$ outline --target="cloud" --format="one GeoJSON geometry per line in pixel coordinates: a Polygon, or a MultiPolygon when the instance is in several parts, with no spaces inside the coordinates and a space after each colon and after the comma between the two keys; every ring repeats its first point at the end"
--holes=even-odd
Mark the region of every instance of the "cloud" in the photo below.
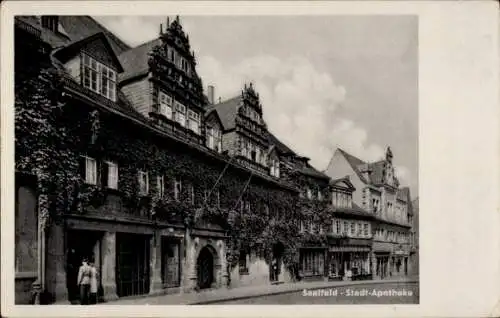
{"type": "MultiPolygon", "coordinates": [[[[224,63],[210,56],[203,56],[199,58],[198,71],[205,83],[215,85],[216,89],[216,99],[220,96],[222,100],[233,97],[240,92],[244,84],[252,81],[260,95],[264,110],[264,118],[268,125],[269,130],[299,154],[311,158],[311,164],[321,170],[326,168],[335,148],[339,147],[367,161],[379,160],[384,157],[385,147],[369,142],[368,133],[363,127],[358,126],[351,120],[347,118],[339,118],[337,110],[342,106],[346,96],[346,89],[335,82],[331,75],[318,69],[308,59],[298,56],[282,59],[267,55],[258,55],[235,64],[224,63]]],[[[401,167],[399,170],[403,177],[410,174],[407,168],[401,167]]]]}
{"type": "Polygon", "coordinates": [[[396,176],[400,182],[400,183],[408,185],[411,180],[411,173],[409,169],[407,167],[395,165],[395,172],[396,176]]]}

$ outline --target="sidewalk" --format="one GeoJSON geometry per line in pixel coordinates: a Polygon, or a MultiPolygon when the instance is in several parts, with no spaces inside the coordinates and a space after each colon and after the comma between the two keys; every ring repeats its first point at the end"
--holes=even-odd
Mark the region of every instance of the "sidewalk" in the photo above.
{"type": "Polygon", "coordinates": [[[281,294],[299,291],[306,289],[314,289],[361,285],[401,282],[418,282],[418,278],[414,277],[402,277],[391,279],[356,281],[336,281],[300,282],[276,285],[269,285],[249,286],[234,288],[222,288],[199,292],[184,293],[155,296],[149,296],[129,298],[123,298],[118,300],[100,304],[101,305],[184,305],[207,304],[214,303],[225,300],[235,300],[263,296],[281,294]]]}

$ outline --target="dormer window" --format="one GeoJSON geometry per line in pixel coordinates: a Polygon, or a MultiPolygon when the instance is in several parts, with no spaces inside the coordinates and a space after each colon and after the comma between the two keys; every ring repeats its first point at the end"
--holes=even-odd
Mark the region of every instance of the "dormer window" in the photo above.
{"type": "Polygon", "coordinates": [[[221,130],[216,127],[210,127],[207,129],[208,137],[208,147],[218,152],[222,152],[222,143],[221,130]]]}
{"type": "Polygon", "coordinates": [[[50,30],[54,32],[58,32],[58,25],[59,21],[58,20],[58,16],[42,16],[41,19],[42,27],[50,30]]]}
{"type": "Polygon", "coordinates": [[[280,160],[275,159],[271,160],[270,174],[275,177],[279,178],[280,174],[279,161],[280,160]]]}
{"type": "Polygon", "coordinates": [[[113,101],[117,100],[116,99],[116,72],[109,67],[97,61],[93,58],[86,54],[83,54],[83,86],[113,101]]]}
{"type": "Polygon", "coordinates": [[[332,197],[332,205],[338,208],[351,208],[352,206],[352,194],[338,191],[334,191],[332,197]]]}
{"type": "Polygon", "coordinates": [[[169,119],[172,119],[172,113],[173,115],[172,107],[173,101],[172,97],[160,91],[159,96],[159,113],[169,119]]]}

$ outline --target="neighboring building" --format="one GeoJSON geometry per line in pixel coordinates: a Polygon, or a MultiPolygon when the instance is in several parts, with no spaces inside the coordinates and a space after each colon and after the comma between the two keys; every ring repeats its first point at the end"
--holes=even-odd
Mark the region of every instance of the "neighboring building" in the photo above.
{"type": "Polygon", "coordinates": [[[371,266],[372,261],[371,257],[372,245],[372,232],[374,216],[370,213],[361,208],[358,204],[354,203],[352,197],[356,189],[351,182],[349,176],[331,181],[332,191],[332,224],[330,233],[328,261],[329,267],[328,275],[330,279],[337,280],[341,280],[350,277],[355,280],[371,279],[373,273],[371,266]]]}
{"type": "Polygon", "coordinates": [[[340,149],[336,150],[325,173],[332,178],[339,178],[345,176],[349,176],[353,186],[358,190],[353,193],[353,202],[372,214],[375,219],[372,228],[373,241],[372,256],[372,272],[375,277],[383,278],[391,276],[407,275],[409,267],[410,245],[410,220],[412,214],[409,189],[399,187],[399,182],[395,175],[392,162],[393,156],[390,148],[387,148],[386,159],[371,163],[367,163],[351,155],[340,149]]]}
{"type": "MultiPolygon", "coordinates": [[[[132,295],[165,293],[250,284],[269,284],[271,280],[287,280],[281,255],[287,247],[274,234],[295,231],[280,225],[281,219],[294,217],[294,208],[298,191],[280,178],[278,157],[271,159],[272,167],[268,166],[266,150],[264,146],[258,157],[256,148],[247,148],[247,159],[229,157],[221,152],[230,137],[222,136],[222,127],[226,119],[210,109],[196,70],[196,61],[178,18],[161,29],[160,38],[131,49],[89,17],[16,17],[34,36],[16,30],[16,50],[49,44],[42,53],[62,78],[55,90],[47,89],[47,103],[62,105],[60,112],[49,114],[60,139],[31,153],[22,148],[31,141],[16,133],[16,165],[19,169],[16,229],[16,303],[30,303],[31,292],[39,288],[46,292],[48,302],[72,300],[77,297],[76,274],[82,257],[93,257],[100,273],[101,298],[109,300],[132,295]],[[248,258],[257,254],[261,261],[254,267],[248,258]],[[48,186],[35,177],[49,175],[48,186]],[[282,272],[272,272],[272,262],[282,272]],[[234,237],[246,237],[243,244],[234,237]],[[39,189],[50,192],[37,196],[39,189]]],[[[35,80],[39,74],[27,72],[36,63],[16,51],[16,65],[26,65],[28,70],[16,68],[16,85],[25,72],[35,80]]],[[[16,111],[26,109],[39,100],[28,92],[25,99],[16,100],[16,111]]],[[[256,110],[255,95],[249,87],[243,94],[256,110]]]]}
{"type": "Polygon", "coordinates": [[[299,214],[298,219],[300,222],[300,237],[297,245],[299,262],[297,272],[298,279],[316,280],[325,278],[327,274],[327,261],[326,259],[328,246],[325,238],[330,227],[331,220],[326,217],[329,213],[328,208],[330,204],[331,194],[328,177],[314,168],[309,163],[309,158],[298,155],[271,134],[270,137],[276,146],[275,150],[282,160],[282,172],[283,178],[290,181],[295,187],[299,189],[299,199],[297,207],[299,214]]]}

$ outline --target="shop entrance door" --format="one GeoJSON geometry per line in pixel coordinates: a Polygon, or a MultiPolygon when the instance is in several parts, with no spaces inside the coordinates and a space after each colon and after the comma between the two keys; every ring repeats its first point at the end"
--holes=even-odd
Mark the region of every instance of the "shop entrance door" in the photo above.
{"type": "Polygon", "coordinates": [[[119,297],[138,295],[149,293],[150,281],[150,267],[149,269],[150,257],[149,253],[150,248],[149,237],[144,235],[116,233],[117,248],[116,275],[117,293],[119,297]]]}
{"type": "Polygon", "coordinates": [[[98,272],[100,272],[99,264],[101,263],[99,258],[100,256],[100,240],[103,234],[104,233],[100,232],[81,230],[69,230],[67,238],[67,259],[66,257],[67,265],[66,275],[67,280],[68,300],[72,303],[76,303],[79,301],[78,272],[84,258],[87,258],[89,261],[94,260],[97,267],[98,272]]]}

